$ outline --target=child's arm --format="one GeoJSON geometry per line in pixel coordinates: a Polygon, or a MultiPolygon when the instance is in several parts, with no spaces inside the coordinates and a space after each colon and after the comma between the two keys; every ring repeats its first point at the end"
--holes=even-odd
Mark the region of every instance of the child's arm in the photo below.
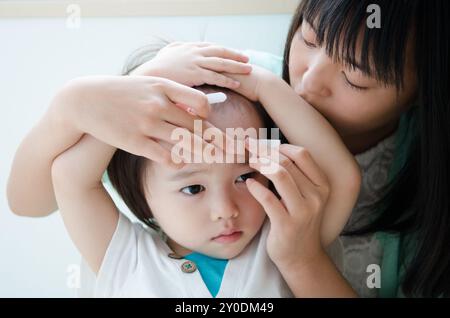
{"type": "Polygon", "coordinates": [[[353,156],[348,150],[335,130],[322,115],[295,93],[289,85],[277,76],[266,70],[253,65],[252,74],[245,76],[233,75],[231,76],[241,82],[241,87],[237,91],[254,100],[259,100],[291,144],[303,147],[312,157],[327,177],[330,189],[329,198],[323,211],[322,236],[322,243],[326,246],[332,242],[340,233],[346,223],[358,196],[361,177],[359,168],[353,156]]]}
{"type": "Polygon", "coordinates": [[[101,182],[102,176],[116,149],[99,141],[90,135],[84,135],[79,142],[58,156],[53,162],[51,172],[57,203],[66,228],[72,240],[83,257],[92,270],[97,274],[118,222],[118,212],[114,203],[101,182]]]}

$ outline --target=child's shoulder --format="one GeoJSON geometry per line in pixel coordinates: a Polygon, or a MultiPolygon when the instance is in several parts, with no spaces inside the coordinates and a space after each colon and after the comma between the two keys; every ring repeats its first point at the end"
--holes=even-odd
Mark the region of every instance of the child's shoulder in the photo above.
{"type": "Polygon", "coordinates": [[[244,50],[243,53],[249,57],[249,63],[262,67],[281,77],[282,75],[282,71],[283,59],[282,57],[268,52],[252,50],[244,50]]]}

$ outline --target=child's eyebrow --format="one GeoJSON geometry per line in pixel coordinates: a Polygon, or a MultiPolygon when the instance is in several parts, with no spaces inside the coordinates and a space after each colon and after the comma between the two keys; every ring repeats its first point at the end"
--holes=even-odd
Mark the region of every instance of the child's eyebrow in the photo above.
{"type": "Polygon", "coordinates": [[[203,174],[207,171],[203,170],[182,170],[173,174],[169,177],[169,181],[174,181],[182,179],[184,179],[193,175],[199,174],[203,174]]]}
{"type": "MultiPolygon", "coordinates": [[[[176,172],[168,177],[168,181],[175,181],[180,180],[199,174],[206,174],[208,170],[209,169],[191,169],[189,170],[180,170],[176,172]]],[[[233,165],[237,165],[241,167],[244,166],[248,166],[248,161],[247,159],[245,163],[233,163],[233,165]]]]}

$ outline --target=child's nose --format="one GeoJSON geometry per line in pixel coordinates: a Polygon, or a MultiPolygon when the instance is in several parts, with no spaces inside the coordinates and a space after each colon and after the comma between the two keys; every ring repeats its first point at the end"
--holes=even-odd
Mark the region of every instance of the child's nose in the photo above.
{"type": "Polygon", "coordinates": [[[212,202],[211,213],[211,217],[212,221],[223,219],[237,218],[239,215],[239,211],[238,207],[231,197],[227,196],[223,196],[225,197],[217,198],[217,201],[212,202]]]}

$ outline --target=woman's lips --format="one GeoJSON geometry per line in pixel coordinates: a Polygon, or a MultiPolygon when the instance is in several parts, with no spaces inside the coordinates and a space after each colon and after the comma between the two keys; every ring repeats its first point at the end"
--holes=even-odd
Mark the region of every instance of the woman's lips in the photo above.
{"type": "Polygon", "coordinates": [[[212,239],[214,241],[218,243],[223,243],[227,244],[228,243],[232,243],[238,240],[242,235],[242,231],[234,231],[233,233],[225,235],[220,235],[212,239]]]}

